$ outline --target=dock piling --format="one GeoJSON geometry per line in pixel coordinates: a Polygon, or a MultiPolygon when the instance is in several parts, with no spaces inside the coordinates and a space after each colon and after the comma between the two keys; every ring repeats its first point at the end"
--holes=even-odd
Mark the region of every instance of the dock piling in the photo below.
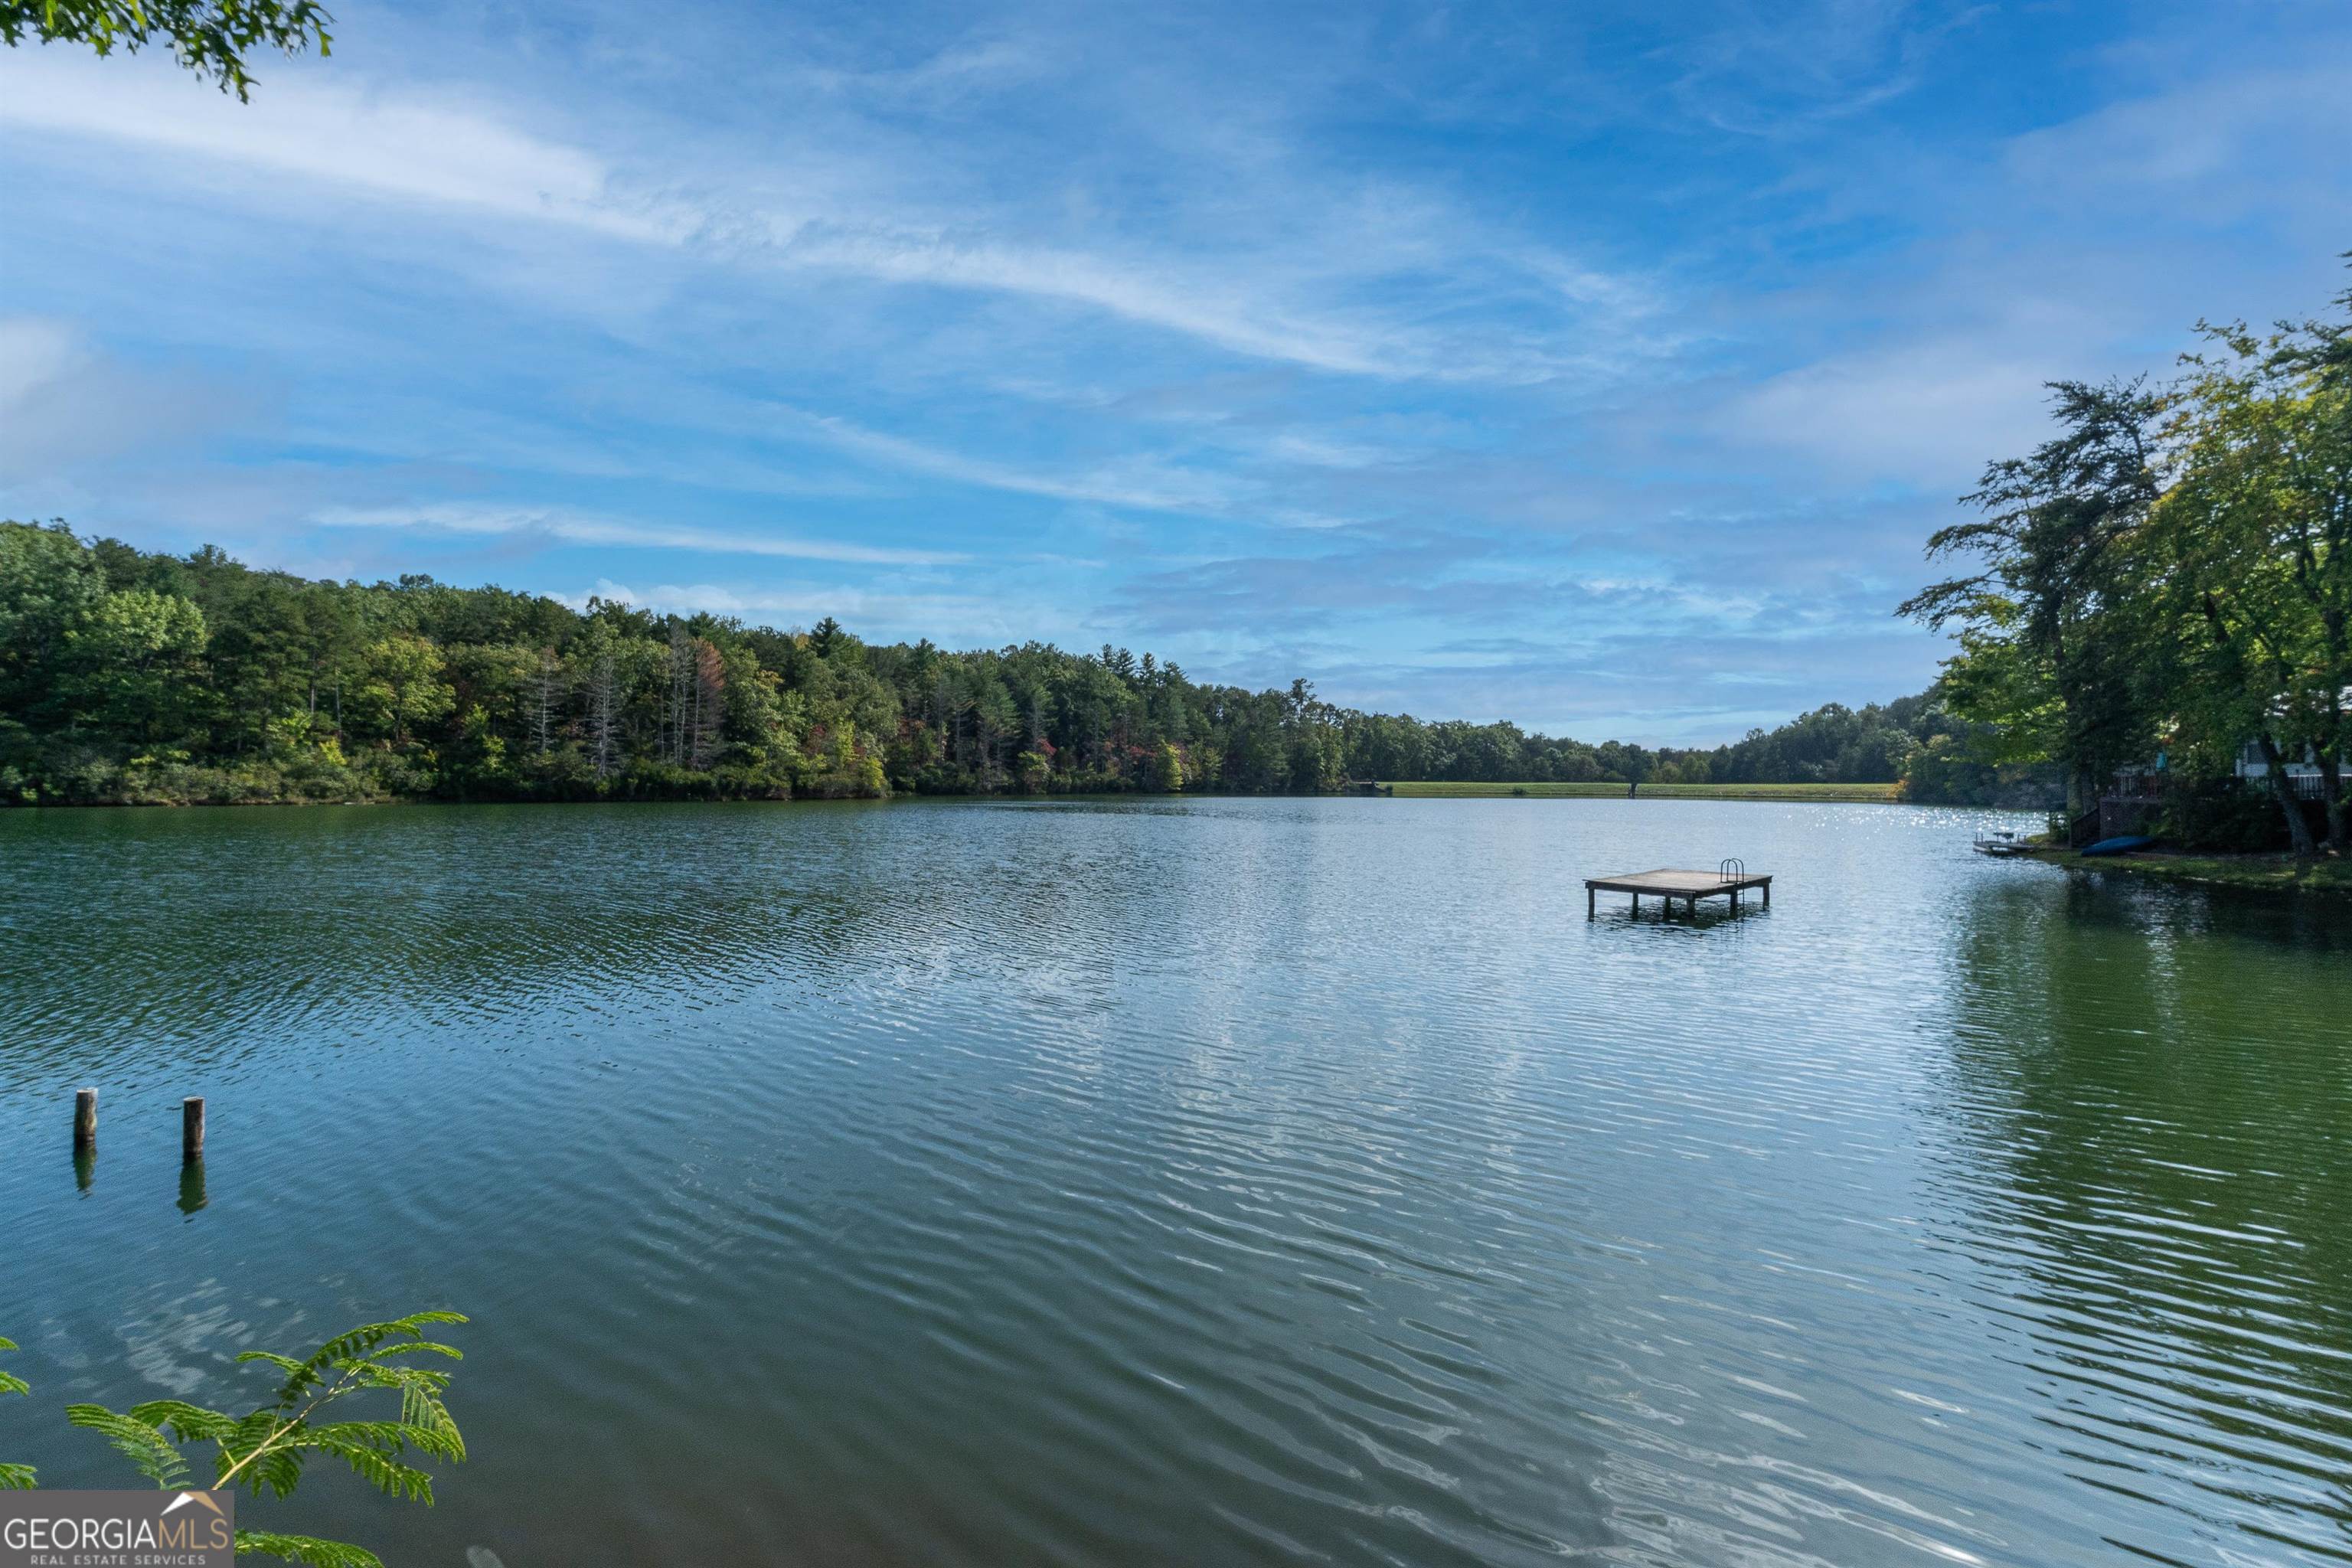
{"type": "Polygon", "coordinates": [[[183,1164],[201,1163],[204,1153],[205,1100],[201,1097],[188,1097],[183,1101],[183,1164]]]}
{"type": "Polygon", "coordinates": [[[74,1121],[74,1147],[77,1152],[85,1152],[94,1148],[97,1124],[97,1089],[84,1088],[77,1091],[74,1121]]]}

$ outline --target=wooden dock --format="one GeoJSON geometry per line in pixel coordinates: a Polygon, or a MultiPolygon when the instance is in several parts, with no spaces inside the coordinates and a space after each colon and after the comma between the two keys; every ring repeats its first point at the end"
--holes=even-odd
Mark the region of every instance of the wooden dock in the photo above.
{"type": "Polygon", "coordinates": [[[1748,873],[1742,863],[1730,859],[1714,870],[1664,868],[1587,879],[1589,920],[1595,915],[1598,890],[1622,891],[1632,895],[1633,911],[1638,913],[1641,897],[1647,892],[1664,899],[1665,913],[1671,916],[1675,899],[1684,900],[1688,912],[1695,916],[1698,899],[1725,895],[1736,912],[1743,891],[1761,889],[1764,906],[1769,908],[1771,875],[1748,873]]]}

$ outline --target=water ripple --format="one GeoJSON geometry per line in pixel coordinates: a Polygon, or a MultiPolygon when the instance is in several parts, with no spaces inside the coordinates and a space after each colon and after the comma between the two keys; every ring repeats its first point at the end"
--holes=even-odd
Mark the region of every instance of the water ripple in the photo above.
{"type": "MultiPolygon", "coordinates": [[[[485,1542],[505,1562],[1734,1563],[2352,1563],[2352,925],[2341,912],[2085,879],[1968,854],[1975,816],[1907,808],[1597,802],[1177,802],[0,814],[0,1322],[45,1398],[233,1397],[234,1351],[426,1302],[476,1312],[458,1404],[477,1456],[429,1515],[325,1491],[302,1522],[430,1563],[485,1542]],[[1689,922],[1582,912],[1580,875],[1734,854],[1778,873],[1773,910],[1689,922]],[[185,1092],[213,1098],[207,1206],[183,1214],[169,1128],[185,1092]],[[85,1193],[56,1136],[77,1083],[102,1086],[101,1156],[85,1193]]],[[[5,1409],[0,1441],[61,1486],[116,1481],[104,1458],[5,1409]]]]}

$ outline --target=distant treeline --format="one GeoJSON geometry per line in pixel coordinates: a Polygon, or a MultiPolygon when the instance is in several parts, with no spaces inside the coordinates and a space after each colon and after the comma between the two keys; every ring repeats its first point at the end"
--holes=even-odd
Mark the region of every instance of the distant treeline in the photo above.
{"type": "Polygon", "coordinates": [[[927,643],[867,645],[827,618],[807,632],[783,632],[706,616],[677,617],[593,600],[586,609],[493,587],[461,589],[419,576],[366,585],[249,569],[211,547],[181,558],[78,537],[63,524],[0,523],[0,799],[19,803],[251,802],[416,797],[538,799],[877,796],[895,792],[1326,792],[1361,780],[1891,782],[1912,768],[1935,798],[1984,798],[2003,784],[1992,769],[1963,761],[1958,727],[1927,696],[1853,711],[1833,705],[1715,750],[1657,750],[1527,734],[1510,723],[1433,722],[1333,707],[1304,682],[1263,692],[1193,682],[1177,666],[1114,647],[1081,656],[1040,644],[954,654],[927,643]]]}

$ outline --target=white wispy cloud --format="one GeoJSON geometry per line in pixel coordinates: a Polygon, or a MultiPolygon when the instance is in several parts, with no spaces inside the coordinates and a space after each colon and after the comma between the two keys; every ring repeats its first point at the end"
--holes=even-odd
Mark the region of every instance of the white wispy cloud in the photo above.
{"type": "Polygon", "coordinates": [[[691,226],[689,212],[630,203],[617,191],[606,164],[586,151],[530,133],[476,103],[412,89],[394,91],[285,72],[249,104],[196,89],[158,62],[87,59],[59,50],[10,62],[7,91],[0,94],[0,122],[27,130],[128,142],[390,197],[560,223],[631,240],[677,242],[691,226]]]}
{"type": "Polygon", "coordinates": [[[579,610],[593,598],[662,613],[714,615],[779,626],[805,626],[830,615],[866,637],[929,637],[953,644],[982,645],[1038,635],[1043,624],[1034,613],[1003,599],[950,595],[898,593],[827,584],[793,584],[741,587],[709,584],[659,584],[641,589],[602,577],[585,591],[552,595],[579,610]]]}
{"type": "Polygon", "coordinates": [[[386,529],[413,528],[474,535],[529,534],[572,543],[689,551],[877,565],[940,566],[962,563],[971,558],[961,553],[859,545],[771,533],[751,534],[645,521],[604,518],[554,509],[441,502],[414,506],[331,507],[316,511],[310,521],[326,527],[386,529]]]}
{"type": "Polygon", "coordinates": [[[1231,509],[1234,481],[1223,475],[1139,458],[1064,473],[971,457],[936,446],[866,427],[840,416],[814,414],[778,405],[775,414],[792,430],[817,437],[840,449],[884,465],[923,472],[977,487],[1071,501],[1167,511],[1222,513],[1231,509]]]}
{"type": "Polygon", "coordinates": [[[695,250],[743,266],[845,275],[880,283],[1013,297],[1102,313],[1235,354],[1339,375],[1522,383],[1600,364],[1589,341],[1571,353],[1519,331],[1433,326],[1433,290],[1479,290],[1497,267],[1536,286],[1560,304],[1559,329],[1646,313],[1653,291],[1518,241],[1488,242],[1460,212],[1431,198],[1329,205],[1328,232],[1297,226],[1273,242],[1229,232],[1217,246],[1091,251],[1022,235],[1028,219],[1017,205],[961,205],[944,212],[878,195],[857,196],[858,166],[803,148],[787,177],[754,163],[671,166],[644,156],[623,161],[520,123],[515,107],[460,84],[386,88],[345,74],[326,78],[284,68],[248,106],[191,88],[153,61],[90,61],[47,52],[11,62],[9,91],[0,95],[0,124],[53,135],[136,145],[268,177],[247,187],[248,198],[299,206],[284,177],[382,200],[429,205],[666,250],[695,250]],[[1396,309],[1350,300],[1385,284],[1416,297],[1396,309]]]}

